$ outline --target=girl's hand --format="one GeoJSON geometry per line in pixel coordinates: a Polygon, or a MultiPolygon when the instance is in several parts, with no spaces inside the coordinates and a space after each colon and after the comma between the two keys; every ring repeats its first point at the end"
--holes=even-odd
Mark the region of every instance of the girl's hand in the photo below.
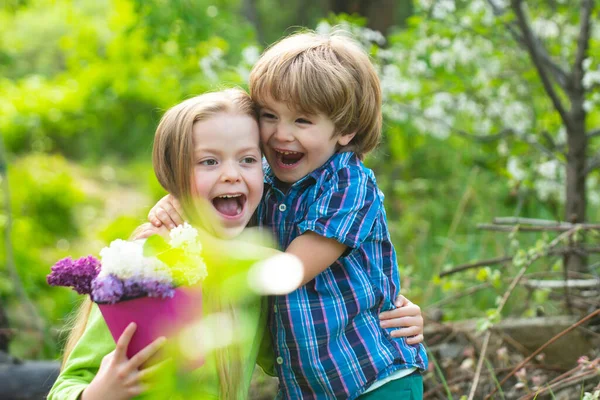
{"type": "Polygon", "coordinates": [[[406,344],[418,344],[422,342],[424,338],[423,333],[424,322],[421,313],[420,307],[401,295],[398,295],[395,304],[397,308],[389,311],[383,312],[379,315],[381,328],[401,328],[391,332],[391,337],[407,337],[406,344]]]}
{"type": "Polygon", "coordinates": [[[117,342],[115,350],[104,357],[102,361],[98,372],[90,384],[81,394],[81,400],[126,400],[141,394],[146,390],[146,386],[142,383],[146,375],[152,373],[152,368],[143,369],[143,364],[149,360],[159,349],[164,343],[166,339],[163,337],[157,339],[130,359],[127,358],[126,351],[136,329],[135,323],[130,323],[117,342]]]}
{"type": "Polygon", "coordinates": [[[182,217],[183,213],[183,210],[180,203],[174,196],[167,194],[157,202],[157,203],[150,211],[148,215],[148,219],[154,226],[159,227],[164,224],[169,230],[174,228],[179,225],[183,224],[184,220],[182,217]]]}

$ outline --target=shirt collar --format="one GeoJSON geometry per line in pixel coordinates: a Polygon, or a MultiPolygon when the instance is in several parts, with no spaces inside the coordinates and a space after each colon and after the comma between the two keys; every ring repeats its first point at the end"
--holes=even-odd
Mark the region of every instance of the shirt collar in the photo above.
{"type": "MultiPolygon", "coordinates": [[[[290,186],[291,188],[300,186],[313,181],[318,181],[319,176],[321,176],[324,171],[328,169],[337,170],[342,166],[348,164],[352,158],[356,157],[355,152],[342,152],[340,153],[334,153],[323,165],[302,178],[290,186]]],[[[264,182],[273,187],[277,187],[278,181],[266,159],[263,157],[264,182]]]]}

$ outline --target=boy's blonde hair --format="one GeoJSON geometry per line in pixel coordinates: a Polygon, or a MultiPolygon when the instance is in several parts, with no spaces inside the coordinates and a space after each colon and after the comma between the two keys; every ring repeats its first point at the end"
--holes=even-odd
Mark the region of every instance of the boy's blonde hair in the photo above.
{"type": "Polygon", "coordinates": [[[326,35],[319,34],[310,31],[294,34],[279,41],[266,50],[252,69],[249,80],[249,87],[252,98],[258,105],[263,106],[269,98],[275,101],[284,102],[293,109],[310,114],[322,113],[332,120],[336,129],[334,136],[356,133],[352,141],[339,151],[353,151],[362,158],[377,146],[381,135],[382,118],[381,107],[382,99],[380,82],[374,67],[367,53],[345,33],[339,31],[326,35]]]}

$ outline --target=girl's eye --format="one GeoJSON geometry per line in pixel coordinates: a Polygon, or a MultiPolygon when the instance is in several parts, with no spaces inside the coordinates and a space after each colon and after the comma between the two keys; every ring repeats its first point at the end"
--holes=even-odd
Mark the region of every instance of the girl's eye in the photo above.
{"type": "Polygon", "coordinates": [[[242,159],[242,163],[248,164],[252,164],[257,162],[257,159],[249,156],[250,157],[245,157],[242,159]]]}
{"type": "Polygon", "coordinates": [[[217,161],[213,159],[209,159],[201,161],[200,160],[199,164],[207,166],[213,166],[217,165],[217,161]]]}
{"type": "Polygon", "coordinates": [[[304,118],[300,118],[296,119],[297,124],[298,123],[305,124],[310,124],[312,123],[308,120],[304,118]]]}

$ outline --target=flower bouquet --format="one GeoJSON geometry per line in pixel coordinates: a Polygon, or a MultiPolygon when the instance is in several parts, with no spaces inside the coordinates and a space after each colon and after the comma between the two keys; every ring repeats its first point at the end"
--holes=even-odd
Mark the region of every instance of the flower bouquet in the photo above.
{"type": "MultiPolygon", "coordinates": [[[[184,327],[200,318],[202,311],[202,296],[199,284],[208,274],[202,255],[202,247],[198,237],[198,231],[187,223],[172,230],[168,242],[156,234],[145,240],[127,241],[118,239],[100,251],[100,261],[92,256],[83,257],[76,260],[68,257],[57,262],[46,279],[50,285],[71,287],[80,294],[90,295],[92,300],[97,303],[111,333],[116,342],[126,327],[132,322],[137,323],[137,329],[128,347],[127,356],[131,357],[160,336],[171,337],[184,327]]],[[[199,366],[203,360],[196,360],[195,366],[199,366]]]]}

